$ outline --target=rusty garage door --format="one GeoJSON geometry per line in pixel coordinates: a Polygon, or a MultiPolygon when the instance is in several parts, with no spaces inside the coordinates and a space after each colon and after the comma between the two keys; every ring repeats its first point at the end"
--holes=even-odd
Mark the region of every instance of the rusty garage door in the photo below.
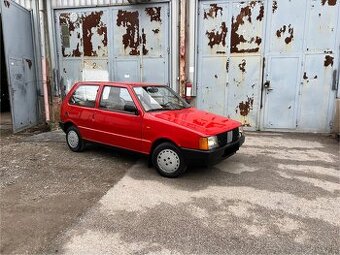
{"type": "Polygon", "coordinates": [[[57,39],[59,62],[59,66],[63,89],[66,93],[75,81],[88,80],[136,81],[164,83],[169,84],[169,9],[166,3],[157,4],[120,6],[107,8],[70,9],[56,11],[57,23],[57,39]]]}
{"type": "Polygon", "coordinates": [[[36,74],[36,67],[33,42],[32,21],[32,17],[31,12],[12,1],[1,1],[1,14],[3,30],[3,35],[7,73],[9,85],[10,98],[13,127],[13,131],[17,132],[37,124],[39,119],[38,106],[38,94],[36,74]]]}
{"type": "Polygon", "coordinates": [[[325,132],[329,132],[335,98],[337,65],[339,57],[339,37],[337,39],[339,7],[337,0],[330,1],[322,0],[271,0],[267,1],[199,1],[198,24],[198,50],[197,101],[198,107],[231,117],[240,121],[251,129],[274,129],[325,132]]]}

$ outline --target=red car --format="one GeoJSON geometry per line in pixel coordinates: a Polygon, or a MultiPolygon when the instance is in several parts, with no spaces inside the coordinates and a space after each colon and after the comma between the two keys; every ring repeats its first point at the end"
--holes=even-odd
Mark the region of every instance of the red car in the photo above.
{"type": "Polygon", "coordinates": [[[61,119],[60,126],[66,134],[66,140],[69,147],[72,151],[82,151],[86,141],[94,142],[134,151],[151,156],[150,160],[161,175],[168,177],[176,177],[183,173],[189,164],[198,164],[209,165],[220,161],[234,154],[245,141],[241,124],[233,120],[207,112],[198,110],[188,104],[167,86],[141,83],[93,82],[79,82],[74,85],[64,100],[61,107],[61,119]]]}

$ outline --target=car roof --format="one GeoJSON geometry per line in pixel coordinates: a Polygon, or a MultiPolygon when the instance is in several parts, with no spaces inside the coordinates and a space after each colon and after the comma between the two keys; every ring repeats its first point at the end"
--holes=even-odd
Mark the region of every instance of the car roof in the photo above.
{"type": "Polygon", "coordinates": [[[121,85],[135,87],[158,86],[165,86],[164,84],[154,83],[135,82],[122,82],[104,81],[80,81],[82,82],[78,82],[78,84],[84,84],[101,85],[101,84],[108,85],[121,85]]]}

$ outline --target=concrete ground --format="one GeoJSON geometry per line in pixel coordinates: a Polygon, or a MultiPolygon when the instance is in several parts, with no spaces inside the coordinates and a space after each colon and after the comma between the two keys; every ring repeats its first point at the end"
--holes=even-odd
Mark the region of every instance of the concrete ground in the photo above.
{"type": "Polygon", "coordinates": [[[153,168],[147,168],[147,160],[136,155],[108,149],[98,146],[91,146],[83,153],[71,153],[63,140],[63,135],[58,132],[52,132],[22,139],[14,142],[2,142],[1,189],[1,253],[112,254],[323,254],[340,254],[340,192],[339,143],[330,137],[317,135],[262,133],[248,133],[246,142],[237,154],[214,167],[189,169],[185,175],[176,179],[161,178],[153,168]]]}

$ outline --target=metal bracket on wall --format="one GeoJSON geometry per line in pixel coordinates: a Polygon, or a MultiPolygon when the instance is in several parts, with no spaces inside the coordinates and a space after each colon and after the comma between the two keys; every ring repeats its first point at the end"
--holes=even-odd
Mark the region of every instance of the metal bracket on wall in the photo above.
{"type": "Polygon", "coordinates": [[[333,72],[332,79],[332,89],[333,91],[337,91],[338,89],[338,83],[337,79],[338,81],[337,77],[338,79],[337,75],[338,77],[337,72],[336,68],[333,72]]]}
{"type": "Polygon", "coordinates": [[[263,107],[263,99],[264,83],[265,67],[265,57],[263,57],[262,71],[261,88],[260,106],[260,109],[264,108],[263,107]]]}

